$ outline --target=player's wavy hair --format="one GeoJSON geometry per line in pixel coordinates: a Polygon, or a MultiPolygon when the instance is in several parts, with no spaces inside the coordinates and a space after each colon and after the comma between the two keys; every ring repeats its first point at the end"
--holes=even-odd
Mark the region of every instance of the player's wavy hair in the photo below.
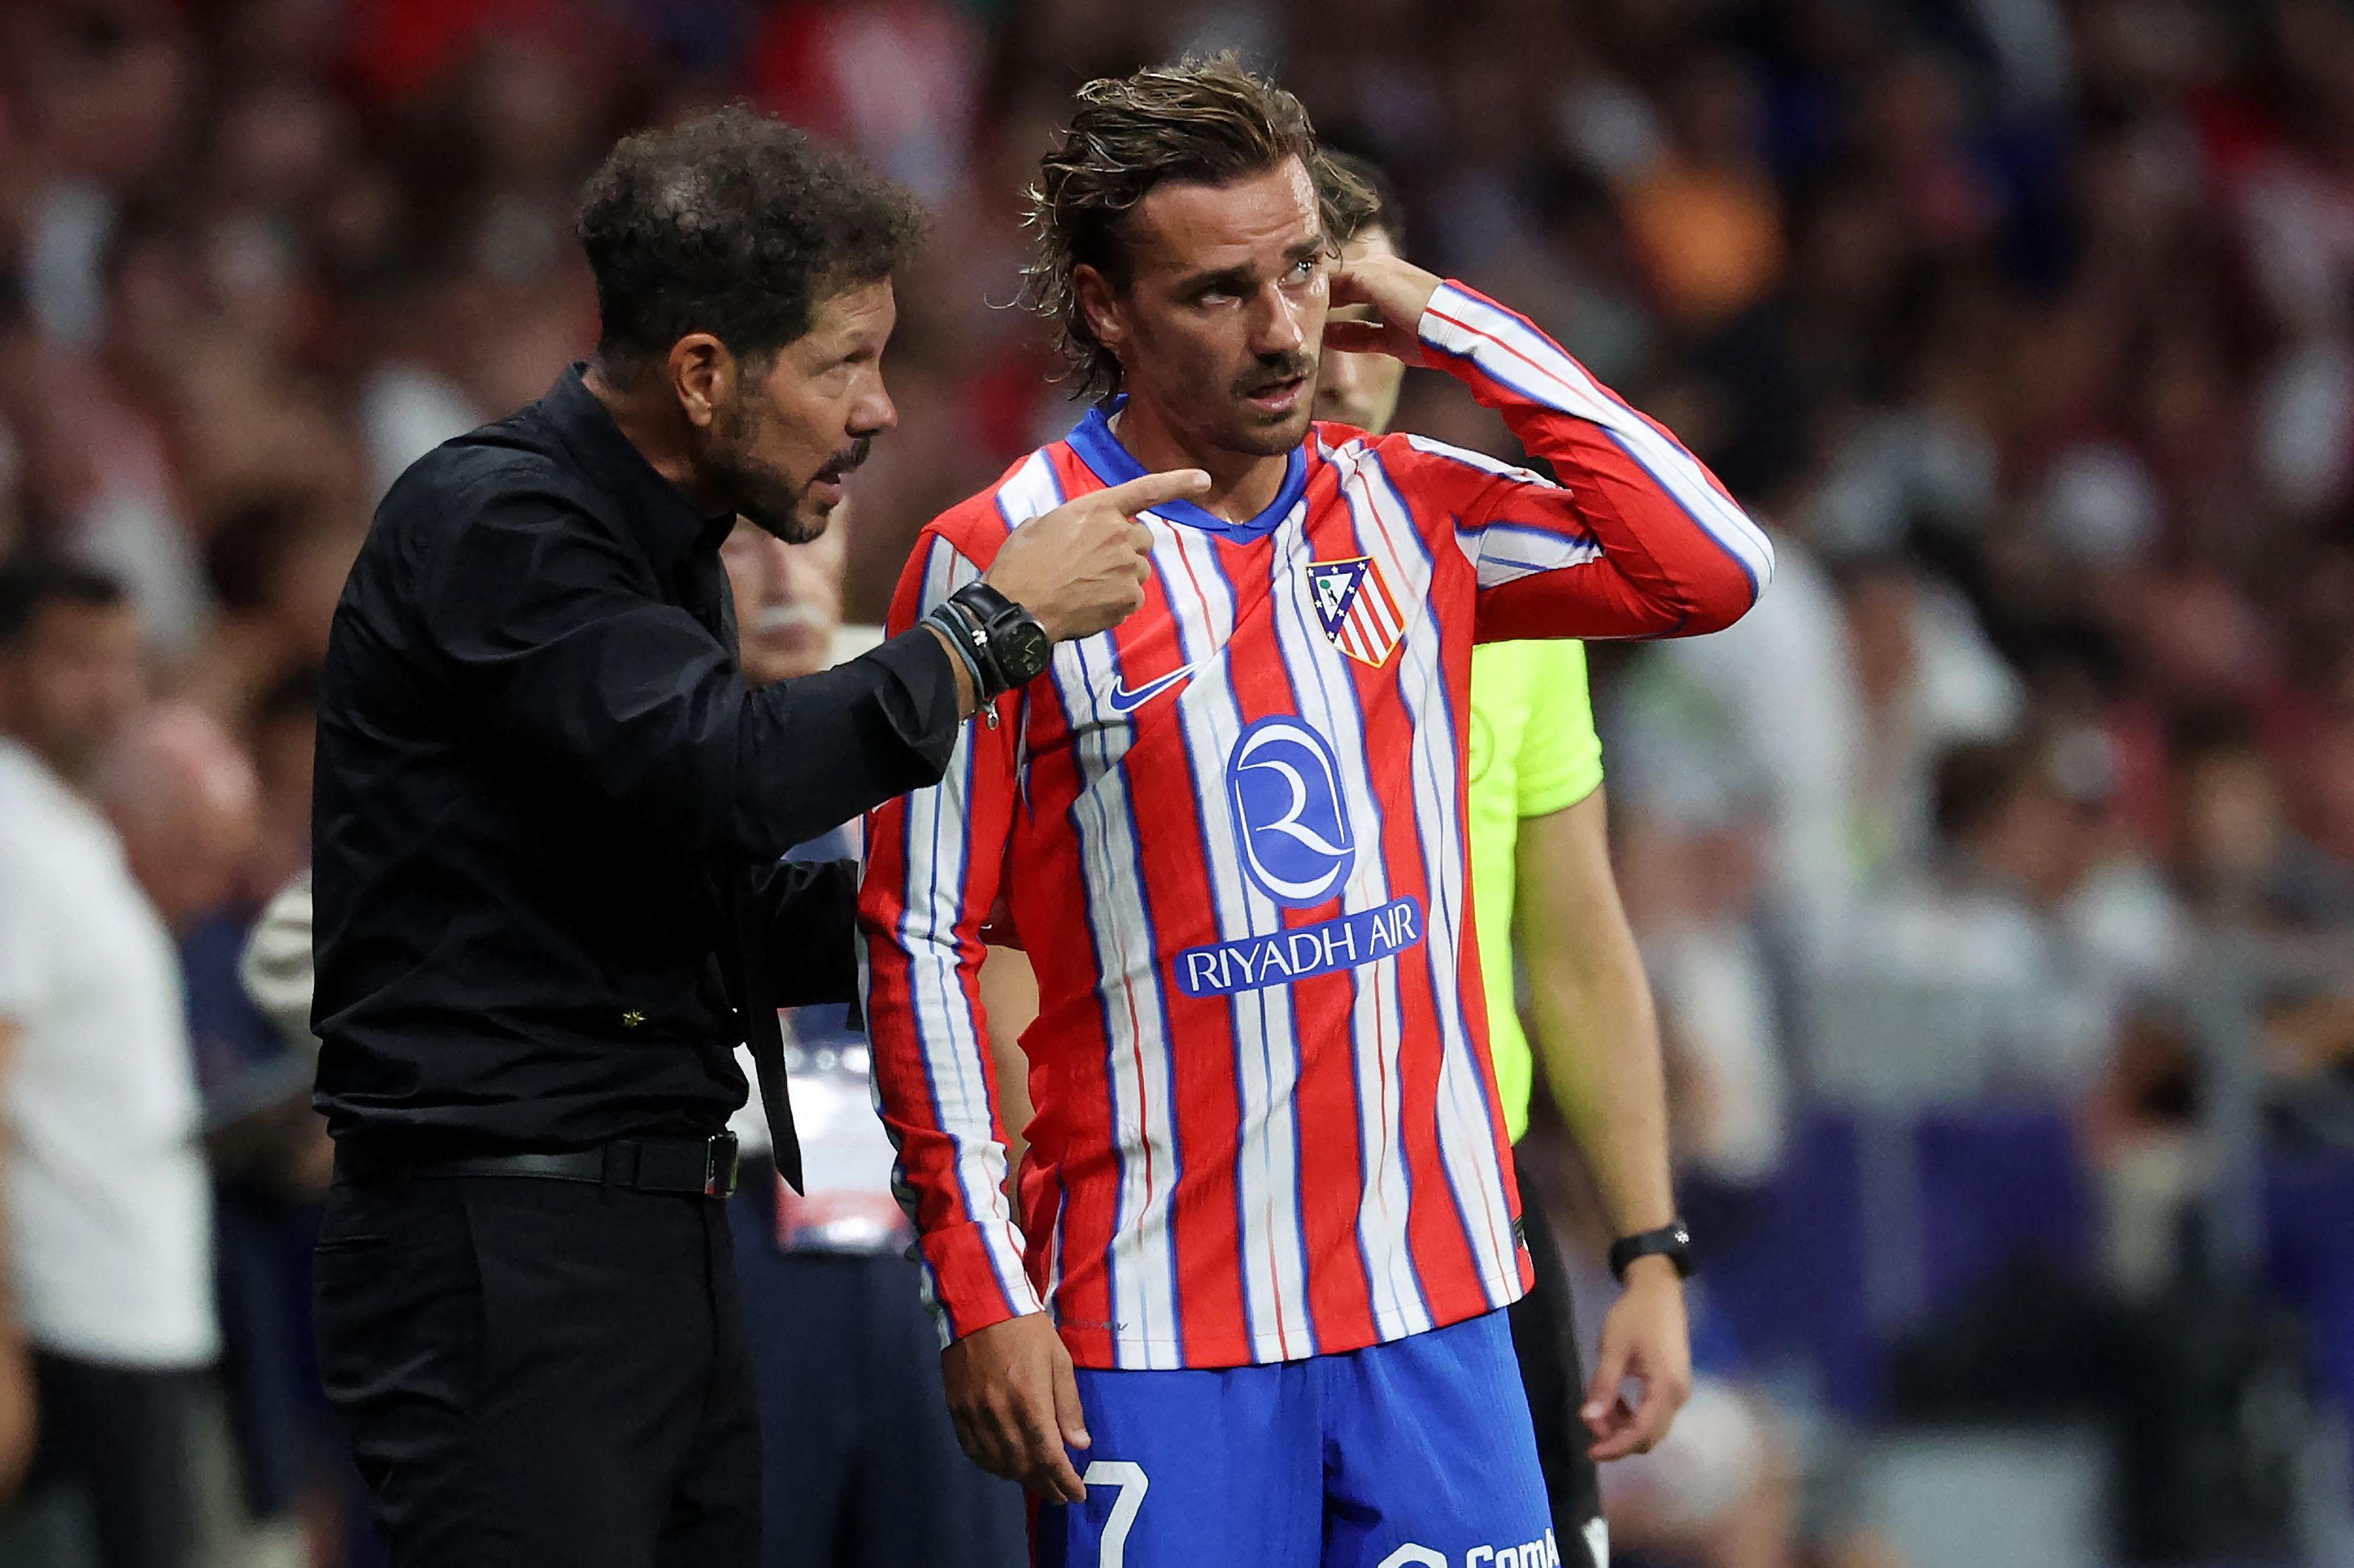
{"type": "Polygon", "coordinates": [[[1353,175],[1336,164],[1318,142],[1309,116],[1296,96],[1246,69],[1231,52],[1089,82],[1077,92],[1078,107],[1055,146],[1042,158],[1039,180],[1026,191],[1026,220],[1034,234],[1033,258],[1024,270],[1023,302],[1055,324],[1078,394],[1093,399],[1117,392],[1122,367],[1087,326],[1073,284],[1078,267],[1092,266],[1119,289],[1129,282],[1125,227],[1129,213],[1156,187],[1172,180],[1225,185],[1299,159],[1316,183],[1328,237],[1346,233],[1372,196],[1353,175]]]}

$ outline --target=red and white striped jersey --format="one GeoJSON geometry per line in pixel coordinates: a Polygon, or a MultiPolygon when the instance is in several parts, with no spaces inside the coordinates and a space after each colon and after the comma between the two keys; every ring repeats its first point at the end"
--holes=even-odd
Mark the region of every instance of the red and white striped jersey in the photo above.
{"type": "MultiPolygon", "coordinates": [[[[1475,638],[1663,636],[1712,630],[1742,615],[1771,574],[1769,545],[1694,457],[1610,393],[1533,325],[1461,286],[1445,286],[1420,328],[1429,355],[1498,408],[1563,483],[1437,442],[1319,425],[1293,454],[1275,503],[1245,523],[1176,503],[1149,515],[1154,566],[1144,607],[1113,631],[1059,645],[1045,676],[999,701],[1000,726],[968,724],[943,779],[873,814],[861,904],[875,1086],[946,1340],[1045,1306],[1081,1366],[1217,1368],[1341,1351],[1449,1324],[1510,1303],[1527,1285],[1510,1154],[1488,1055],[1464,836],[1468,683],[1475,638]],[[1042,1012],[1023,1038],[1035,1114],[1014,1219],[978,985],[981,923],[1002,895],[1037,973],[1042,1012]]],[[[1010,531],[1071,497],[1141,473],[1100,410],[924,530],[890,616],[896,631],[985,568],[1010,531]]]]}

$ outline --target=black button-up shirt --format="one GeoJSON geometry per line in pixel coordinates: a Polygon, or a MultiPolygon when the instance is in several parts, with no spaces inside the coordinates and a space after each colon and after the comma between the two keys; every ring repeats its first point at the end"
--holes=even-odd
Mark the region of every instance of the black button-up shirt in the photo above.
{"type": "Polygon", "coordinates": [[[314,814],[319,1103],[334,1131],[488,1147],[567,1149],[626,1136],[715,1133],[747,1091],[732,1056],[746,1008],[847,1000],[854,977],[853,877],[846,863],[779,864],[783,853],[896,794],[938,781],[960,724],[951,655],[919,628],[848,665],[748,693],[737,664],[730,599],[717,551],[732,520],[703,516],[621,434],[574,367],[535,405],[429,453],[384,498],[338,607],[322,684],[314,814]],[[766,935],[749,969],[776,994],[746,999],[744,943],[766,935]]]}

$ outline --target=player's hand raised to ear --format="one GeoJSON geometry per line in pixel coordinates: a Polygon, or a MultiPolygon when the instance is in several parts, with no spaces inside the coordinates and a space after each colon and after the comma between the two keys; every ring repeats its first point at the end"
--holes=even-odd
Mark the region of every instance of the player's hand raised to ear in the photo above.
{"type": "Polygon", "coordinates": [[[1324,349],[1347,353],[1379,353],[1416,366],[1425,363],[1418,331],[1424,312],[1441,282],[1437,276],[1394,255],[1372,252],[1341,265],[1331,276],[1329,304],[1334,312],[1349,306],[1370,306],[1374,321],[1327,319],[1323,340],[1324,349]]]}
{"type": "Polygon", "coordinates": [[[1135,514],[1175,500],[1205,494],[1211,482],[1207,472],[1189,469],[1150,474],[1084,495],[1013,529],[983,577],[990,586],[1027,610],[1055,641],[1087,636],[1114,627],[1142,605],[1150,571],[1150,533],[1135,514]]]}
{"type": "Polygon", "coordinates": [[[1050,1499],[1084,1504],[1087,1490],[1066,1449],[1089,1447],[1071,1358],[1045,1313],[1034,1312],[992,1325],[953,1342],[942,1353],[942,1369],[950,1415],[960,1446],[977,1465],[1050,1499]]]}

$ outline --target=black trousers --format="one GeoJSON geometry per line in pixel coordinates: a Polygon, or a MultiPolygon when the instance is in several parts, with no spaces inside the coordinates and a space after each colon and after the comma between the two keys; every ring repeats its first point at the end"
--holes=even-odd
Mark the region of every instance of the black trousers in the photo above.
{"type": "Polygon", "coordinates": [[[774,1245],[774,1174],[765,1163],[752,1168],[731,1205],[764,1433],[766,1538],[760,1568],[1023,1568],[1029,1561],[1023,1489],[978,1468],[959,1448],[947,1412],[936,1330],[919,1300],[917,1266],[896,1253],[839,1256],[779,1251],[774,1245]]]}
{"type": "Polygon", "coordinates": [[[323,1383],[349,1432],[394,1568],[681,1568],[753,1563],[759,1549],[759,1436],[725,1204],[698,1197],[659,1196],[550,1180],[497,1177],[337,1184],[323,1213],[313,1277],[323,1383]]]}
{"type": "Polygon", "coordinates": [[[1508,1319],[1529,1401],[1537,1449],[1563,1561],[1573,1568],[1603,1568],[1587,1546],[1585,1527],[1602,1514],[1597,1466],[1587,1452],[1592,1437],[1577,1414],[1584,1401],[1584,1379],[1566,1269],[1552,1230],[1524,1185],[1522,1191],[1523,1234],[1537,1280],[1532,1290],[1508,1308],[1508,1319]]]}
{"type": "Polygon", "coordinates": [[[75,1359],[36,1349],[32,1354],[39,1414],[36,1449],[26,1487],[28,1498],[57,1489],[82,1499],[99,1568],[179,1568],[190,1561],[194,1543],[190,1464],[202,1379],[201,1372],[128,1368],[75,1359]]]}

